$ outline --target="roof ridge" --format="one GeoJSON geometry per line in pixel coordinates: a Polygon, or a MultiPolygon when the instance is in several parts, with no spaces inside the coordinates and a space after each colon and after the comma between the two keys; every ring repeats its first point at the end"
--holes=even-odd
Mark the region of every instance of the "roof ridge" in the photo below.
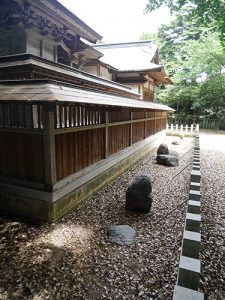
{"type": "Polygon", "coordinates": [[[152,45],[156,45],[150,40],[147,40],[143,41],[127,42],[114,43],[98,44],[93,46],[93,48],[113,48],[113,47],[117,48],[121,47],[121,48],[125,46],[129,47],[133,47],[143,45],[147,45],[151,46],[152,45]]]}

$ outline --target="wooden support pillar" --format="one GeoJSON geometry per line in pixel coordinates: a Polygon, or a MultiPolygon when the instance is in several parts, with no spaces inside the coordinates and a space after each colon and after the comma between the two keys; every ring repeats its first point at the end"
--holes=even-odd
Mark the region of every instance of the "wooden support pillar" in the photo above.
{"type": "Polygon", "coordinates": [[[109,115],[108,111],[105,111],[105,158],[107,158],[109,154],[109,142],[108,131],[109,115]]]}
{"type": "Polygon", "coordinates": [[[133,143],[133,113],[134,112],[130,111],[130,138],[129,145],[131,146],[133,143]]]}
{"type": "Polygon", "coordinates": [[[55,147],[55,132],[54,134],[55,126],[54,114],[55,112],[55,105],[50,105],[48,104],[43,106],[43,119],[44,141],[44,157],[45,167],[44,165],[45,171],[45,181],[46,189],[51,192],[53,191],[53,186],[56,182],[56,168],[55,147]]]}

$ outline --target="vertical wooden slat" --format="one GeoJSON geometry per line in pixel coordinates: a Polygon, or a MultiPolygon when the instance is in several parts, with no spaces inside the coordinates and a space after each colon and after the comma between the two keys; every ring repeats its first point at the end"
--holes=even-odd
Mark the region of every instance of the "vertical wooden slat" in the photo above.
{"type": "Polygon", "coordinates": [[[134,112],[130,111],[130,122],[131,120],[130,125],[130,138],[129,145],[131,146],[133,143],[133,121],[132,123],[133,119],[133,113],[134,112]]]}
{"type": "Polygon", "coordinates": [[[26,116],[26,104],[24,104],[22,105],[23,109],[23,128],[26,128],[27,127],[26,116]]]}
{"type": "Polygon", "coordinates": [[[68,117],[68,107],[65,103],[63,107],[64,107],[64,128],[67,128],[68,126],[67,127],[68,123],[67,125],[68,117]]]}
{"type": "Polygon", "coordinates": [[[44,157],[43,144],[43,140],[41,135],[37,135],[33,134],[31,137],[32,143],[32,150],[33,158],[32,156],[33,168],[33,173],[32,177],[35,181],[44,182],[44,169],[45,171],[44,162],[44,157]]]}
{"type": "Polygon", "coordinates": [[[45,169],[45,184],[48,191],[53,191],[53,186],[56,182],[56,162],[55,147],[54,118],[55,106],[53,105],[47,105],[47,104],[43,107],[44,139],[44,147],[45,169]]]}
{"type": "Polygon", "coordinates": [[[63,173],[63,177],[64,177],[68,176],[69,172],[68,169],[69,171],[69,166],[68,153],[69,155],[68,146],[68,134],[64,133],[63,135],[62,133],[62,163],[63,173]]]}
{"type": "Polygon", "coordinates": [[[109,131],[108,127],[109,119],[109,112],[107,111],[105,111],[105,158],[107,158],[109,153],[109,131]]]}
{"type": "Polygon", "coordinates": [[[66,134],[68,137],[68,171],[69,175],[75,172],[74,167],[74,143],[73,138],[74,140],[74,135],[73,133],[70,133],[66,134]]]}
{"type": "MultiPolygon", "coordinates": [[[[147,121],[145,120],[144,125],[144,140],[147,136],[147,121]]],[[[143,113],[145,114],[145,118],[146,120],[147,118],[147,112],[143,113]]]]}
{"type": "Polygon", "coordinates": [[[157,127],[156,129],[157,122],[156,117],[157,113],[155,111],[154,113],[154,119],[155,117],[154,124],[154,135],[157,131],[157,127]]]}
{"type": "Polygon", "coordinates": [[[62,135],[60,134],[55,136],[56,138],[55,144],[56,150],[55,149],[56,153],[56,166],[57,176],[57,180],[59,180],[63,178],[62,163],[62,135]]]}
{"type": "Polygon", "coordinates": [[[33,119],[33,106],[31,103],[29,106],[29,114],[30,118],[29,116],[30,120],[30,128],[34,129],[32,128],[34,128],[33,119]]]}

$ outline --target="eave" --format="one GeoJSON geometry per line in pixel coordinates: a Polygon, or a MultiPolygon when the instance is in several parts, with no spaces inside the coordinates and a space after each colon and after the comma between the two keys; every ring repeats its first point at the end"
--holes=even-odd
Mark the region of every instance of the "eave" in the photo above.
{"type": "Polygon", "coordinates": [[[121,97],[110,94],[95,92],[77,88],[75,88],[71,85],[67,85],[62,82],[51,81],[47,80],[33,80],[27,81],[22,80],[20,81],[6,81],[0,82],[0,102],[12,102],[47,103],[58,103],[62,102],[67,103],[75,103],[84,104],[105,106],[114,107],[128,107],[138,109],[147,109],[171,112],[175,111],[168,106],[156,103],[137,100],[132,99],[125,97],[121,97]]]}

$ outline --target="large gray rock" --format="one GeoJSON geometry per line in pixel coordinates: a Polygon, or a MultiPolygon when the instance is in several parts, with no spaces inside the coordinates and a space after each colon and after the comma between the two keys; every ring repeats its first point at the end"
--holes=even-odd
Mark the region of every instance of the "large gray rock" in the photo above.
{"type": "Polygon", "coordinates": [[[158,155],[156,159],[158,164],[167,166],[172,167],[180,166],[179,165],[179,158],[177,156],[173,155],[158,155]]]}
{"type": "Polygon", "coordinates": [[[179,156],[178,152],[177,152],[173,150],[169,150],[169,155],[177,156],[178,157],[179,156]]]}
{"type": "Polygon", "coordinates": [[[109,235],[109,240],[114,243],[121,245],[130,245],[134,243],[134,239],[136,232],[133,228],[127,225],[113,225],[115,226],[110,226],[108,233],[109,235]]]}
{"type": "Polygon", "coordinates": [[[157,155],[169,154],[169,150],[167,145],[163,143],[158,147],[157,151],[157,155]]]}
{"type": "Polygon", "coordinates": [[[134,181],[128,188],[126,192],[126,209],[129,210],[148,212],[149,212],[151,208],[152,202],[151,191],[152,193],[152,186],[150,177],[143,175],[140,176],[136,177],[134,181]]]}

